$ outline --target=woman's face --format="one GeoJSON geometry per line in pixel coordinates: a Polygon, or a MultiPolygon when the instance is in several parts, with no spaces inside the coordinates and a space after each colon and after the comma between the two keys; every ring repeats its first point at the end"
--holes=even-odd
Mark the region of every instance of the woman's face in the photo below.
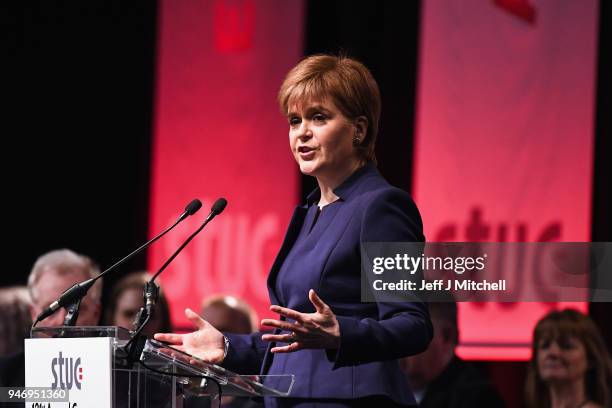
{"type": "Polygon", "coordinates": [[[338,108],[328,99],[320,101],[312,101],[304,102],[298,105],[291,106],[287,115],[290,127],[289,133],[291,150],[299,166],[302,173],[317,177],[327,177],[344,173],[349,169],[355,168],[359,162],[353,142],[357,127],[340,112],[338,108]]]}
{"type": "Polygon", "coordinates": [[[588,361],[585,347],[581,341],[575,337],[567,336],[562,336],[556,339],[544,339],[540,340],[537,346],[537,357],[538,371],[542,380],[546,382],[561,382],[574,381],[583,379],[588,368],[588,361]]]}

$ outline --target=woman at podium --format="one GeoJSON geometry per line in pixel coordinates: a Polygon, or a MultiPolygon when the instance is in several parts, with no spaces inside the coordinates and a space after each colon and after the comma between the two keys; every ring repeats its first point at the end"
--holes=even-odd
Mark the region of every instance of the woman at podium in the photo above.
{"type": "Polygon", "coordinates": [[[242,335],[222,333],[189,309],[185,313],[199,330],[188,334],[157,333],[155,339],[168,342],[183,351],[240,373],[294,374],[295,383],[289,398],[265,398],[265,407],[303,407],[416,406],[396,359],[425,351],[432,336],[432,328],[426,304],[418,302],[361,303],[361,262],[360,247],[363,242],[424,242],[419,211],[408,194],[388,184],[376,168],[375,148],[381,105],[378,87],[369,70],[358,61],[345,57],[315,55],[304,59],[288,73],[279,91],[279,105],[288,122],[291,151],[302,173],[316,178],[319,187],[309,195],[305,204],[296,208],[279,252],[270,271],[267,283],[273,312],[279,314],[279,319],[264,319],[261,323],[274,329],[273,333],[242,335]]]}

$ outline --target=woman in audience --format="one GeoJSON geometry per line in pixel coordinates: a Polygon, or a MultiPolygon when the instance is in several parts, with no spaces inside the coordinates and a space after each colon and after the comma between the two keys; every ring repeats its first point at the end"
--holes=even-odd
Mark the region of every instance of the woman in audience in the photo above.
{"type": "Polygon", "coordinates": [[[568,309],[561,311],[553,311],[540,320],[534,330],[532,349],[532,356],[527,377],[526,394],[528,407],[575,408],[587,408],[610,407],[612,402],[612,364],[604,342],[597,328],[589,317],[575,310],[568,309]]]}

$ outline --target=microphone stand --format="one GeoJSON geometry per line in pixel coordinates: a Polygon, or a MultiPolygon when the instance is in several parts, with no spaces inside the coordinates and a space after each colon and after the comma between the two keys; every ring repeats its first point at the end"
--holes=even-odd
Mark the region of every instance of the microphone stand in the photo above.
{"type": "Polygon", "coordinates": [[[66,326],[75,326],[78,318],[82,298],[78,298],[76,301],[65,306],[67,313],[65,317],[63,325],[66,326]]]}
{"type": "Polygon", "coordinates": [[[159,295],[159,287],[154,281],[168,266],[178,255],[203,229],[212,219],[221,213],[225,208],[228,202],[223,198],[218,198],[212,206],[209,214],[201,226],[184,241],[181,245],[144,286],[144,297],[145,305],[141,307],[135,320],[135,324],[136,330],[132,333],[132,337],[124,347],[127,356],[127,362],[130,366],[139,358],[147,338],[141,332],[150,320],[153,315],[155,306],[159,295]]]}

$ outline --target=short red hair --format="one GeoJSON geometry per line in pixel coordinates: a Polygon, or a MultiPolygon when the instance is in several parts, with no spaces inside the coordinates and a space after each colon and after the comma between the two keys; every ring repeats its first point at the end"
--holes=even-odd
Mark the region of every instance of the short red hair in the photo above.
{"type": "Polygon", "coordinates": [[[357,147],[359,157],[364,161],[376,163],[375,152],[375,144],[378,132],[381,106],[381,100],[378,85],[370,72],[363,64],[356,60],[345,56],[319,55],[313,55],[304,59],[289,71],[280,88],[278,96],[278,100],[282,114],[287,115],[290,107],[300,102],[330,98],[343,115],[352,120],[360,116],[366,117],[368,122],[366,135],[357,147]]]}

